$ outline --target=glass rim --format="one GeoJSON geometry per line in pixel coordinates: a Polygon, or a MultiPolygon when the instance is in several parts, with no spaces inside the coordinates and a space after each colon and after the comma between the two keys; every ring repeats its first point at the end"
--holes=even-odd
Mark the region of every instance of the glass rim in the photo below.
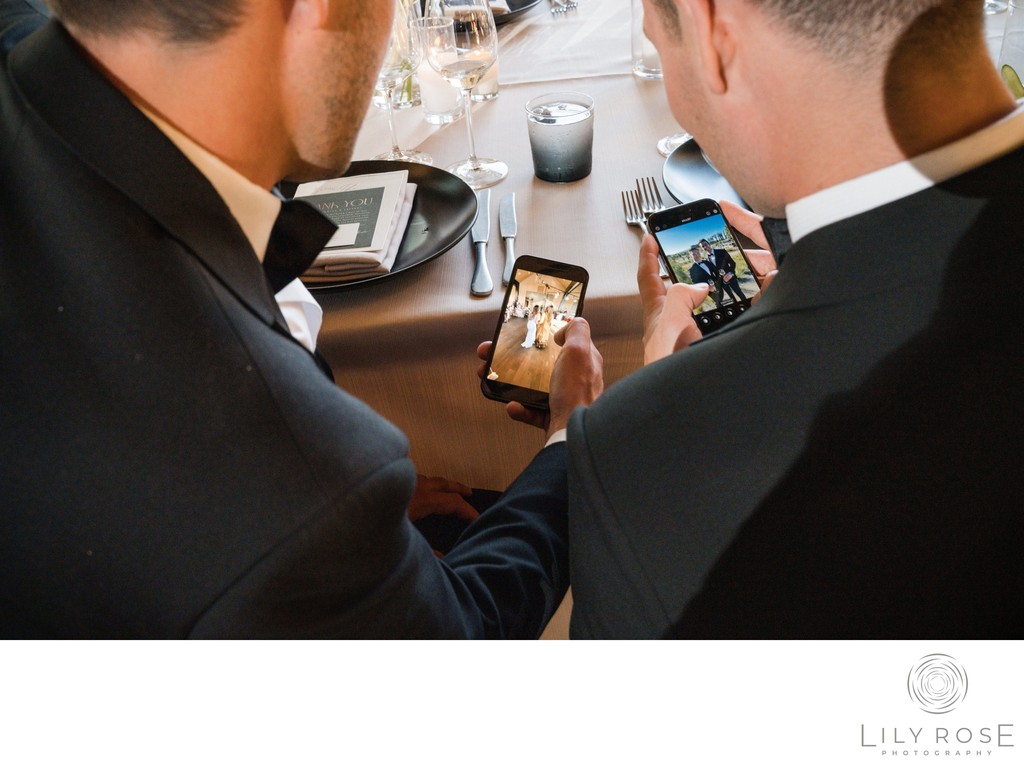
{"type": "Polygon", "coordinates": [[[593,97],[579,91],[555,91],[543,94],[530,99],[525,104],[525,109],[528,115],[534,115],[537,107],[543,104],[555,101],[565,101],[583,107],[586,112],[593,113],[595,106],[595,101],[593,97]]]}

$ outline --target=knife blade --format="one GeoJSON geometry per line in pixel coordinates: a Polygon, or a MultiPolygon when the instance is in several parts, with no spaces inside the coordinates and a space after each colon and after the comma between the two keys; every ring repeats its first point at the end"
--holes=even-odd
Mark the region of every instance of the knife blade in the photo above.
{"type": "Polygon", "coordinates": [[[471,295],[488,296],[493,290],[493,283],[488,269],[486,257],[486,249],[490,231],[490,189],[476,191],[477,199],[477,215],[471,229],[471,234],[474,244],[476,262],[471,284],[471,295]]]}
{"type": "Polygon", "coordinates": [[[513,265],[515,260],[514,239],[517,233],[517,223],[515,205],[515,193],[513,192],[503,198],[499,208],[499,219],[500,231],[505,243],[505,263],[502,278],[502,284],[507,286],[511,278],[513,265]]]}

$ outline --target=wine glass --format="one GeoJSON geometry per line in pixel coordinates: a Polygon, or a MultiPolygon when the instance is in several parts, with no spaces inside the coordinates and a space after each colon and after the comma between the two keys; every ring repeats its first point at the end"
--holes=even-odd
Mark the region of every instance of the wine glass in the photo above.
{"type": "Polygon", "coordinates": [[[497,56],[497,33],[488,0],[432,0],[428,16],[413,23],[421,32],[423,52],[432,68],[461,92],[465,115],[470,148],[470,158],[448,166],[447,170],[462,179],[473,189],[482,189],[496,184],[507,176],[509,166],[498,160],[477,157],[471,112],[471,93],[473,88],[494,63],[497,56]]]}
{"type": "Polygon", "coordinates": [[[377,78],[377,87],[384,93],[384,106],[388,121],[392,146],[391,150],[372,158],[379,160],[398,160],[432,164],[433,160],[428,154],[414,150],[404,150],[399,147],[394,117],[393,96],[395,89],[406,81],[417,68],[422,52],[418,37],[411,23],[420,16],[419,1],[395,0],[396,7],[389,46],[377,78]]]}

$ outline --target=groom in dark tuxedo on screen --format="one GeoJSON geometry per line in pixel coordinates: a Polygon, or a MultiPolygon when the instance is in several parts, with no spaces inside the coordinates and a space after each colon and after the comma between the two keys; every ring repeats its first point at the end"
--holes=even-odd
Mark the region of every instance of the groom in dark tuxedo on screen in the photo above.
{"type": "Polygon", "coordinates": [[[728,293],[736,302],[743,302],[745,299],[736,274],[736,265],[734,260],[726,250],[719,248],[713,248],[708,240],[702,238],[700,245],[708,260],[713,265],[719,278],[723,293],[728,293]]]}
{"type": "Polygon", "coordinates": [[[720,279],[713,264],[706,258],[704,253],[697,247],[693,247],[690,251],[693,262],[689,270],[690,279],[694,285],[706,284],[710,295],[720,309],[722,306],[722,292],[720,284],[720,279]]]}

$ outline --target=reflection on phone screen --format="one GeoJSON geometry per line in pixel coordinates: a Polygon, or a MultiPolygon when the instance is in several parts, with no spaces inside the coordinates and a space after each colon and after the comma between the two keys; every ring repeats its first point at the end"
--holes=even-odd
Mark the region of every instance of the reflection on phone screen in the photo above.
{"type": "Polygon", "coordinates": [[[695,313],[702,313],[741,304],[749,306],[751,299],[761,290],[722,214],[718,213],[679,225],[654,232],[677,282],[689,284],[709,284],[709,295],[695,313]]]}
{"type": "Polygon", "coordinates": [[[496,343],[488,379],[543,392],[549,392],[551,374],[561,349],[554,341],[554,334],[577,314],[582,288],[581,282],[516,268],[513,273],[501,327],[496,343]]]}

